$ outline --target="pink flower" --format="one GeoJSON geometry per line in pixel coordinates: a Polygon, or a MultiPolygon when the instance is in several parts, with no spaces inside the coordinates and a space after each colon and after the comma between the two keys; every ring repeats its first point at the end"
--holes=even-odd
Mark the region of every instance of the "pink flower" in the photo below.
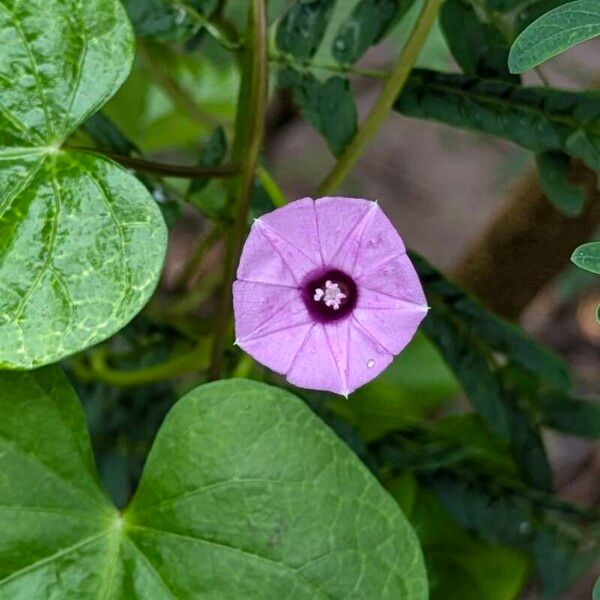
{"type": "Polygon", "coordinates": [[[233,289],[237,344],[255,359],[274,371],[285,375],[290,383],[305,388],[331,391],[346,396],[381,373],[411,340],[427,311],[426,300],[419,280],[400,237],[376,202],[353,198],[327,197],[313,201],[310,197],[295,201],[256,220],[244,247],[233,289]]]}

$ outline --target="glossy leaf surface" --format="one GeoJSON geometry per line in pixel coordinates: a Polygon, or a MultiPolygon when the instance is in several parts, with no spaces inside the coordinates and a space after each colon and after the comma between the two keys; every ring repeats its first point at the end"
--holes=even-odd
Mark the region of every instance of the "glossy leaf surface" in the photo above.
{"type": "Polygon", "coordinates": [[[117,0],[64,1],[36,0],[20,3],[2,0],[0,4],[0,29],[2,40],[0,71],[0,366],[30,368],[52,362],[105,339],[126,324],[144,305],[157,284],[166,246],[166,232],[159,209],[144,187],[128,173],[109,160],[83,152],[60,148],[70,134],[113,95],[127,75],[133,58],[133,36],[122,7],[117,0]]]}

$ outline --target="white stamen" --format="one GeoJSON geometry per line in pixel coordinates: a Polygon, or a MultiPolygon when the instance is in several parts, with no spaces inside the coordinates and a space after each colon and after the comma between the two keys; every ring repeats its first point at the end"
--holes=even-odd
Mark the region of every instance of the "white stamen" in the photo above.
{"type": "Polygon", "coordinates": [[[313,297],[315,301],[323,301],[327,307],[331,307],[335,310],[339,309],[343,300],[348,296],[341,291],[339,284],[333,282],[328,279],[325,283],[325,290],[318,288],[316,289],[313,297]]]}

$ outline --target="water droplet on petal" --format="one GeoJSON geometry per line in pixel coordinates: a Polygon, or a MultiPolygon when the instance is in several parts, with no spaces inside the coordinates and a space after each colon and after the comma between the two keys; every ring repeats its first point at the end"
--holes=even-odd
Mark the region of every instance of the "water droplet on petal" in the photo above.
{"type": "Polygon", "coordinates": [[[373,359],[369,359],[367,363],[367,368],[371,369],[372,368],[375,366],[375,361],[373,359]]]}

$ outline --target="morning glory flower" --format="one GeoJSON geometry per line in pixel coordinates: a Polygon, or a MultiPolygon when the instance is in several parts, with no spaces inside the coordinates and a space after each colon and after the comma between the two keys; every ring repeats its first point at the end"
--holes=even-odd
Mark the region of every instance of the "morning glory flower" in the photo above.
{"type": "Polygon", "coordinates": [[[335,392],[346,396],[381,373],[411,340],[427,311],[426,300],[419,280],[399,235],[376,202],[356,198],[328,197],[316,200],[305,198],[289,204],[255,220],[243,250],[233,290],[237,344],[256,360],[274,371],[285,375],[289,382],[300,387],[335,392]]]}

